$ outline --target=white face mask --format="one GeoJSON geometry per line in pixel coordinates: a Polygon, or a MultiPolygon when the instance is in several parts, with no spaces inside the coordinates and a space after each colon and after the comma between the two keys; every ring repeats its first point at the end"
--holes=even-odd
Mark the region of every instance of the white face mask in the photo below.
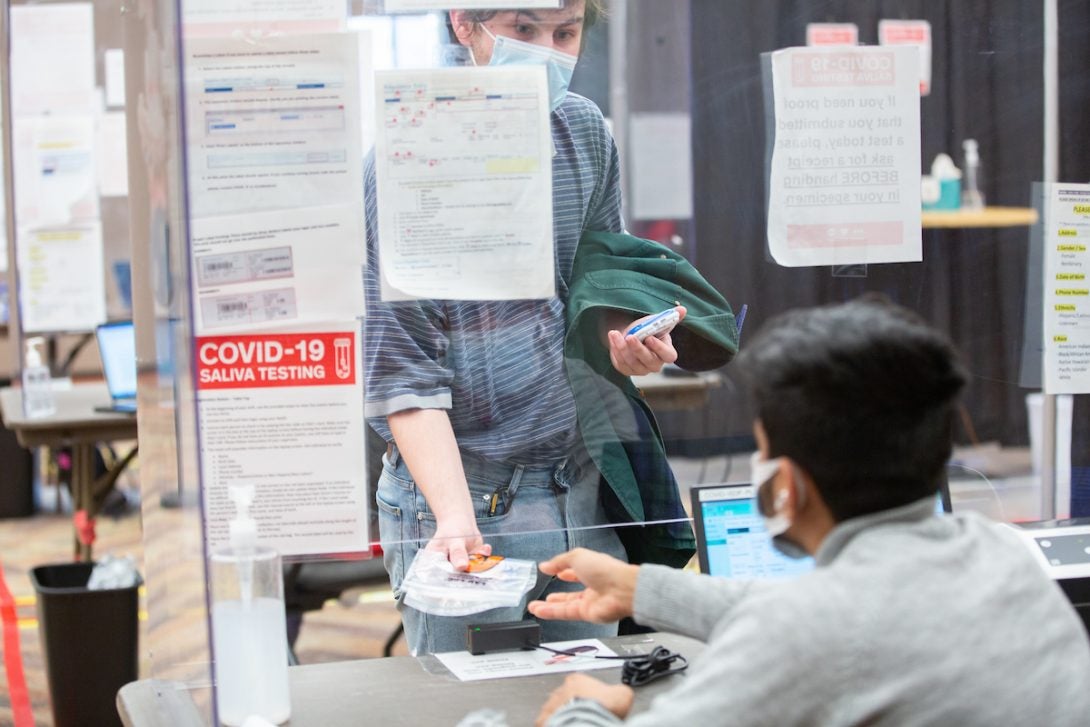
{"type": "MultiPolygon", "coordinates": [[[[763,504],[762,489],[769,484],[779,471],[784,459],[778,458],[762,461],[760,452],[754,452],[750,459],[752,481],[756,488],[757,507],[761,514],[767,531],[772,540],[773,547],[786,556],[797,559],[807,557],[808,553],[783,535],[792,525],[792,519],[782,512],[788,494],[786,490],[782,490],[775,496],[770,513],[765,511],[763,504]]],[[[799,506],[803,501],[803,491],[795,481],[799,494],[799,506]]]]}
{"type": "MultiPolygon", "coordinates": [[[[546,68],[550,99],[550,110],[555,111],[565,100],[578,58],[560,51],[501,35],[497,36],[487,26],[481,25],[482,30],[495,41],[489,65],[495,66],[506,65],[541,65],[546,68]]],[[[476,60],[470,48],[471,59],[476,66],[476,60]]]]}

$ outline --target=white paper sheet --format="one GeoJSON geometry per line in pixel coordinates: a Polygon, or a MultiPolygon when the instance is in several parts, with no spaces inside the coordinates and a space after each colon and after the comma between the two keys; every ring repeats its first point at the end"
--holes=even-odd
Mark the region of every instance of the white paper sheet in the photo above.
{"type": "Polygon", "coordinates": [[[104,53],[105,101],[107,106],[114,107],[120,107],[125,105],[125,78],[124,51],[120,49],[107,49],[104,53]]]}
{"type": "Polygon", "coordinates": [[[68,3],[63,4],[14,5],[10,9],[12,109],[16,117],[50,113],[89,113],[93,111],[95,71],[92,3],[68,3]]]}
{"type": "Polygon", "coordinates": [[[95,118],[89,115],[15,119],[14,124],[14,160],[16,219],[20,227],[57,226],[98,219],[99,211],[94,149],[96,134],[95,118]]]}
{"type": "Polygon", "coordinates": [[[29,230],[21,229],[17,236],[17,258],[20,275],[21,318],[23,330],[29,333],[55,331],[88,331],[106,320],[106,304],[103,249],[101,225],[97,223],[60,228],[29,230]]]}
{"type": "Polygon", "coordinates": [[[200,443],[208,543],[213,549],[229,542],[228,525],[235,511],[227,486],[242,482],[255,484],[255,499],[250,512],[258,524],[259,541],[286,555],[365,552],[368,548],[369,503],[366,494],[362,379],[360,365],[358,324],[327,324],[296,333],[197,337],[196,348],[200,443]]]}
{"type": "Polygon", "coordinates": [[[98,120],[98,137],[96,165],[99,195],[104,196],[128,196],[127,132],[125,112],[109,112],[101,115],[98,120]]]}
{"type": "Polygon", "coordinates": [[[193,220],[191,224],[193,289],[195,294],[196,330],[200,333],[267,330],[331,320],[350,320],[364,314],[362,285],[363,245],[362,218],[353,206],[336,206],[193,220]]]}
{"type": "Polygon", "coordinates": [[[918,55],[914,48],[797,48],[778,51],[771,56],[774,100],[774,144],[769,185],[768,236],[770,252],[778,264],[789,267],[922,261],[920,190],[920,101],[916,87],[918,55]]]}
{"type": "Polygon", "coordinates": [[[669,114],[637,113],[630,117],[630,153],[632,161],[632,214],[636,220],[687,219],[692,218],[692,157],[690,116],[686,113],[669,114]]]}
{"type": "Polygon", "coordinates": [[[354,34],[276,37],[250,42],[243,39],[194,39],[186,42],[186,86],[187,90],[190,211],[192,218],[332,204],[356,204],[362,217],[363,191],[358,87],[358,40],[354,34]]]}
{"type": "Polygon", "coordinates": [[[885,46],[906,45],[918,48],[920,56],[919,73],[919,91],[921,96],[929,96],[931,88],[932,44],[931,26],[929,22],[924,20],[898,20],[884,19],[879,22],[879,44],[885,46]]]}
{"type": "Polygon", "coordinates": [[[344,0],[186,0],[182,5],[186,37],[191,38],[200,36],[207,37],[229,37],[235,34],[242,35],[288,33],[334,33],[343,31],[346,22],[348,6],[344,0]]]}
{"type": "Polygon", "coordinates": [[[583,648],[586,655],[572,657],[560,656],[543,650],[502,652],[493,654],[473,655],[466,651],[435,654],[436,658],[460,681],[476,681],[481,680],[616,668],[621,666],[622,660],[596,659],[592,656],[618,656],[615,652],[596,639],[551,642],[544,645],[559,651],[570,651],[583,648]]]}
{"type": "Polygon", "coordinates": [[[383,301],[425,298],[476,300],[547,298],[555,295],[552,205],[552,151],[547,88],[544,67],[491,67],[376,72],[377,139],[375,156],[383,301]]]}
{"type": "Polygon", "coordinates": [[[524,8],[551,8],[555,9],[561,7],[561,0],[520,0],[513,5],[511,0],[384,0],[384,11],[388,13],[441,11],[452,9],[490,9],[505,10],[513,7],[524,8]]]}
{"type": "Polygon", "coordinates": [[[1090,394],[1090,184],[1052,184],[1046,199],[1046,216],[1044,222],[1045,279],[1044,284],[1044,392],[1050,394],[1090,394]]]}

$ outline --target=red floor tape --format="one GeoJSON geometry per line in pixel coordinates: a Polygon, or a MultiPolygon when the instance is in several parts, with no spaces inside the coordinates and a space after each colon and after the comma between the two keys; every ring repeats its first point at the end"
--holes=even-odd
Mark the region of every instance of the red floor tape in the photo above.
{"type": "Polygon", "coordinates": [[[3,577],[3,567],[0,563],[0,620],[2,620],[4,661],[14,723],[14,727],[34,727],[34,721],[26,683],[22,660],[15,602],[3,577]]]}

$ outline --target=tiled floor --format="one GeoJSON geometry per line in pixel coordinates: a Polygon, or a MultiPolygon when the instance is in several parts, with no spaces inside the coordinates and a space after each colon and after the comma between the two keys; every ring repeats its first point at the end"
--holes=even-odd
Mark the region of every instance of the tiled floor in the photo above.
{"type": "MultiPolygon", "coordinates": [[[[52,726],[46,675],[39,640],[34,591],[28,576],[30,568],[42,564],[70,562],[72,530],[70,516],[41,513],[31,518],[0,520],[0,565],[5,579],[16,601],[22,658],[35,724],[39,727],[52,726]]],[[[303,664],[379,656],[385,639],[396,627],[399,621],[388,590],[380,589],[364,592],[358,590],[345,593],[340,600],[327,602],[321,611],[307,612],[295,651],[303,664]]],[[[99,518],[95,556],[130,554],[142,561],[141,519],[136,510],[119,519],[99,518]]],[[[13,725],[7,676],[0,663],[0,727],[13,725]]],[[[146,623],[141,615],[141,676],[147,676],[146,623]]],[[[402,642],[395,647],[395,653],[406,653],[402,642]]],[[[146,600],[141,594],[142,612],[146,600]]]]}

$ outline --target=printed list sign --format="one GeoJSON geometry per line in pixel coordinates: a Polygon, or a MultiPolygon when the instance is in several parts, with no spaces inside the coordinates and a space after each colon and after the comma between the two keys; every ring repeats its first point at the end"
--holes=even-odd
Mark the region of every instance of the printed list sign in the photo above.
{"type": "Polygon", "coordinates": [[[778,264],[789,267],[922,261],[920,190],[920,128],[917,51],[913,48],[792,48],[771,53],[772,109],[769,138],[771,150],[767,231],[770,253],[778,264]]]}

